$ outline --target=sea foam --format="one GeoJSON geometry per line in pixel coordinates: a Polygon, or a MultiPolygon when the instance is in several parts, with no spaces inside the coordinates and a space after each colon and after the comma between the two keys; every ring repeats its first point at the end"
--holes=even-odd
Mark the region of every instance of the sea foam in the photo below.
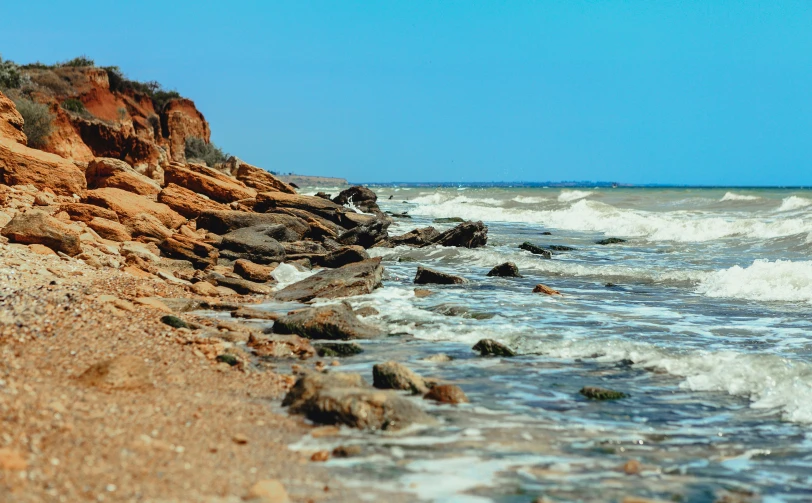
{"type": "Polygon", "coordinates": [[[720,200],[721,202],[728,201],[740,201],[755,200],[762,199],[758,196],[739,194],[732,192],[727,192],[720,200]]]}
{"type": "Polygon", "coordinates": [[[804,198],[797,196],[790,196],[783,199],[781,204],[777,210],[778,212],[790,211],[800,209],[812,205],[812,200],[804,198]]]}
{"type": "Polygon", "coordinates": [[[700,283],[697,288],[698,292],[710,297],[722,297],[761,301],[776,301],[812,303],[812,261],[802,261],[796,262],[785,260],[770,261],[766,260],[755,260],[752,265],[744,268],[736,266],[708,274],[700,283]]]}
{"type": "Polygon", "coordinates": [[[563,190],[558,197],[558,202],[570,202],[585,198],[590,196],[593,192],[589,191],[571,190],[563,190]]]}

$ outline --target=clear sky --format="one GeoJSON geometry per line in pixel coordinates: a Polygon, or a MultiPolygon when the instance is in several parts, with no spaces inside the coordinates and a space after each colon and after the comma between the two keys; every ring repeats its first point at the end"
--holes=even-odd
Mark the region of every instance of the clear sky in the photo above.
{"type": "Polygon", "coordinates": [[[594,180],[649,183],[764,185],[812,185],[812,1],[489,1],[291,1],[287,2],[3,1],[0,25],[0,52],[6,60],[54,62],[85,54],[101,65],[119,65],[130,78],[157,81],[193,99],[211,123],[214,143],[251,163],[276,171],[346,177],[352,181],[507,181],[594,180]]]}

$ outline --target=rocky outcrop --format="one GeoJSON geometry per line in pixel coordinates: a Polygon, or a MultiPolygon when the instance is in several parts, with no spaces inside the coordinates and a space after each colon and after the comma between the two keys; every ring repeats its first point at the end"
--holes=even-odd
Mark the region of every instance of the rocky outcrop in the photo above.
{"type": "Polygon", "coordinates": [[[424,394],[428,391],[428,387],[424,379],[408,368],[405,365],[392,361],[380,364],[373,365],[373,386],[380,389],[386,389],[405,390],[415,394],[424,394]]]}
{"type": "Polygon", "coordinates": [[[345,245],[356,245],[365,248],[369,248],[380,242],[385,241],[388,237],[388,228],[391,223],[389,219],[379,218],[369,223],[357,226],[343,233],[337,237],[337,241],[345,245]]]}
{"type": "Polygon", "coordinates": [[[374,258],[350,264],[337,269],[324,270],[303,280],[288,286],[276,293],[275,298],[281,301],[295,301],[304,302],[319,298],[326,299],[368,294],[381,285],[383,270],[381,263],[381,258],[374,258]]]}
{"type": "Polygon", "coordinates": [[[118,216],[120,221],[129,220],[135,220],[139,215],[144,214],[154,217],[163,225],[170,229],[175,229],[185,222],[185,218],[164,204],[155,202],[143,196],[135,194],[116,188],[102,188],[88,191],[86,198],[87,202],[114,211],[118,216]]]}
{"type": "Polygon", "coordinates": [[[487,227],[480,221],[474,222],[468,221],[460,224],[453,228],[442,233],[436,238],[432,240],[431,244],[446,246],[474,248],[485,246],[487,242],[487,227]]]}
{"type": "Polygon", "coordinates": [[[192,238],[181,233],[177,233],[160,241],[158,246],[166,256],[191,262],[196,269],[204,269],[210,266],[216,265],[219,254],[216,248],[209,244],[199,240],[192,238]]]}
{"type": "Polygon", "coordinates": [[[183,165],[172,163],[164,169],[164,179],[167,184],[172,183],[204,195],[215,201],[226,203],[256,197],[256,191],[246,186],[242,183],[215,170],[202,165],[189,164],[183,165]]]}
{"type": "Polygon", "coordinates": [[[551,251],[543,248],[532,243],[528,242],[523,242],[518,248],[529,252],[536,255],[540,255],[546,259],[551,259],[552,255],[551,251]]]}
{"type": "Polygon", "coordinates": [[[337,204],[342,205],[352,204],[357,209],[365,213],[370,213],[378,215],[383,215],[377,204],[377,196],[373,191],[366,187],[360,186],[353,186],[340,192],[332,201],[337,204]]]}
{"type": "Polygon", "coordinates": [[[0,182],[6,185],[23,185],[30,184],[41,190],[48,188],[58,195],[70,196],[74,194],[83,195],[86,189],[86,182],[84,173],[71,162],[59,156],[34,149],[28,147],[8,138],[0,137],[0,182]]]}
{"type": "Polygon", "coordinates": [[[226,161],[225,166],[228,172],[235,176],[237,180],[254,189],[258,192],[272,192],[277,191],[292,194],[296,194],[296,190],[291,186],[265,170],[248,164],[236,157],[232,156],[226,161]]]}
{"type": "Polygon", "coordinates": [[[296,209],[305,211],[321,217],[348,228],[358,225],[341,217],[349,210],[328,200],[319,197],[285,193],[279,192],[264,192],[257,194],[255,210],[261,212],[271,212],[282,209],[296,209]]]}
{"type": "Polygon", "coordinates": [[[25,133],[23,132],[24,120],[17,110],[15,105],[7,96],[0,92],[0,136],[23,145],[27,145],[27,139],[25,133]]]}
{"type": "Polygon", "coordinates": [[[275,269],[275,265],[271,266],[258,264],[245,259],[239,259],[234,262],[233,272],[246,280],[257,282],[267,282],[272,280],[273,278],[272,274],[275,269]]]}
{"type": "Polygon", "coordinates": [[[67,203],[60,206],[59,211],[64,211],[70,216],[71,220],[86,222],[90,222],[93,218],[100,218],[112,221],[118,222],[118,215],[113,211],[96,205],[81,203],[67,203]]]}
{"type": "Polygon", "coordinates": [[[520,278],[522,277],[516,264],[512,262],[506,262],[496,266],[490,270],[487,274],[487,276],[492,277],[509,277],[520,278]]]}
{"type": "Polygon", "coordinates": [[[225,205],[212,200],[202,195],[173,183],[169,183],[158,195],[158,201],[168,206],[185,217],[190,218],[197,218],[203,211],[229,211],[229,208],[225,205]]]}
{"type": "Polygon", "coordinates": [[[166,161],[165,152],[155,143],[137,136],[131,122],[124,122],[119,123],[105,121],[94,118],[71,117],[71,122],[84,143],[91,151],[95,157],[101,157],[114,158],[126,161],[137,170],[145,172],[154,170],[166,161]]]}
{"type": "Polygon", "coordinates": [[[121,224],[117,221],[96,217],[87,222],[87,224],[94,231],[103,238],[113,241],[124,242],[132,240],[132,235],[130,231],[126,226],[121,224]]]}
{"type": "Polygon", "coordinates": [[[191,100],[183,98],[170,100],[161,112],[161,126],[164,134],[167,139],[172,161],[185,162],[185,149],[186,139],[194,137],[203,139],[208,144],[211,135],[209,126],[202,113],[198,111],[191,100]]]}
{"type": "Polygon", "coordinates": [[[284,225],[288,230],[294,232],[300,240],[310,229],[306,222],[296,216],[274,213],[270,214],[254,213],[233,210],[222,211],[204,210],[196,220],[199,228],[203,228],[217,234],[224,234],[242,228],[260,225],[284,225]]]}
{"type": "Polygon", "coordinates": [[[344,303],[299,310],[277,319],[273,326],[274,333],[283,334],[295,334],[310,339],[344,340],[373,338],[382,334],[379,330],[361,322],[349,306],[344,303]]]}
{"type": "Polygon", "coordinates": [[[414,280],[414,284],[462,284],[467,283],[465,279],[461,277],[442,272],[432,269],[419,266],[414,280]]]}
{"type": "Polygon", "coordinates": [[[290,231],[283,225],[259,225],[250,227],[241,228],[224,235],[219,247],[224,257],[235,259],[246,259],[256,263],[265,264],[285,261],[286,251],[276,238],[283,239],[289,238],[290,231]]]}
{"type": "Polygon", "coordinates": [[[117,188],[141,195],[155,195],[161,192],[161,188],[157,182],[137,172],[126,162],[112,158],[96,158],[88,164],[85,174],[88,188],[93,189],[108,187],[117,188]]]}
{"type": "Polygon", "coordinates": [[[133,236],[140,236],[152,239],[156,242],[167,238],[173,234],[171,230],[167,227],[155,215],[144,213],[138,213],[133,216],[126,216],[122,217],[121,221],[127,228],[133,236]]]}
{"type": "Polygon", "coordinates": [[[398,236],[390,237],[388,242],[393,246],[399,246],[403,245],[410,246],[422,246],[430,244],[440,236],[439,230],[431,226],[423,228],[419,228],[398,236]]]}
{"type": "Polygon", "coordinates": [[[62,222],[52,217],[42,210],[30,210],[24,213],[17,214],[10,222],[5,225],[0,233],[11,241],[26,244],[39,244],[71,256],[80,254],[82,250],[79,238],[79,234],[62,222]]]}
{"type": "Polygon", "coordinates": [[[495,356],[510,357],[517,356],[515,352],[507,346],[492,339],[482,339],[474,345],[472,349],[479,352],[481,356],[495,356]]]}
{"type": "Polygon", "coordinates": [[[311,259],[316,264],[324,267],[335,268],[342,267],[349,264],[369,259],[369,255],[361,246],[347,246],[328,253],[322,257],[311,259]]]}

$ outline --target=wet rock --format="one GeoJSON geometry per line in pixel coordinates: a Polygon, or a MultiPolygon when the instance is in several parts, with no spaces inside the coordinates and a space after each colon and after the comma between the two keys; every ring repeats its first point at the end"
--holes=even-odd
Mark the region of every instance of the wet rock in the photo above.
{"type": "Polygon", "coordinates": [[[587,386],[582,388],[579,392],[580,394],[589,399],[596,400],[615,400],[629,397],[625,393],[609,389],[598,387],[587,386]]]}
{"type": "Polygon", "coordinates": [[[30,210],[24,213],[18,213],[1,229],[0,234],[13,242],[25,244],[40,244],[48,247],[55,251],[74,256],[82,253],[79,235],[67,225],[41,210],[30,210]]]}
{"type": "Polygon", "coordinates": [[[355,310],[356,315],[366,317],[381,314],[378,310],[371,306],[365,306],[355,310]]]}
{"type": "Polygon", "coordinates": [[[496,266],[487,273],[487,276],[492,277],[509,277],[520,278],[522,277],[516,264],[512,262],[506,262],[496,266]]]}
{"type": "Polygon", "coordinates": [[[104,218],[95,217],[86,224],[100,236],[105,239],[118,242],[124,242],[132,240],[132,236],[128,228],[124,225],[116,221],[104,219],[104,218]]]}
{"type": "Polygon", "coordinates": [[[606,245],[624,243],[626,242],[626,240],[618,238],[610,237],[611,238],[607,238],[596,241],[595,243],[601,245],[606,245]]]}
{"type": "Polygon", "coordinates": [[[392,361],[380,364],[373,365],[373,386],[380,389],[387,389],[404,390],[409,391],[413,394],[424,394],[428,391],[428,387],[422,377],[417,374],[402,364],[392,361]]]}
{"type": "Polygon", "coordinates": [[[228,288],[239,294],[245,295],[250,294],[266,295],[271,293],[272,289],[267,285],[250,281],[240,278],[232,278],[215,272],[211,272],[206,276],[206,280],[216,286],[228,288]]]}
{"type": "Polygon", "coordinates": [[[275,269],[275,266],[260,265],[245,259],[237,259],[234,264],[234,272],[246,280],[257,282],[267,282],[273,279],[272,274],[275,269]]]}
{"type": "Polygon", "coordinates": [[[625,463],[622,467],[622,471],[628,475],[638,475],[642,470],[642,465],[638,460],[632,459],[625,463]]]}
{"type": "Polygon", "coordinates": [[[363,351],[362,347],[355,343],[321,343],[313,345],[320,357],[344,357],[353,356],[362,353],[363,351]]]}
{"type": "Polygon", "coordinates": [[[242,306],[231,312],[231,316],[235,318],[260,319],[261,320],[277,320],[280,316],[279,314],[267,311],[260,310],[248,307],[242,306]]]}
{"type": "Polygon", "coordinates": [[[425,298],[430,296],[433,295],[433,292],[429,290],[425,289],[415,288],[414,290],[414,294],[416,298],[425,298]]]}
{"type": "Polygon", "coordinates": [[[200,240],[189,237],[181,233],[177,233],[159,242],[158,246],[166,256],[177,259],[190,261],[196,269],[205,269],[211,266],[216,265],[219,254],[216,248],[200,240]]]}
{"type": "Polygon", "coordinates": [[[550,287],[543,284],[538,284],[533,288],[533,293],[539,293],[547,295],[562,295],[560,292],[550,287]]]}
{"type": "Polygon", "coordinates": [[[516,353],[510,348],[503,344],[491,339],[482,339],[475,344],[472,349],[479,352],[481,356],[489,356],[512,357],[516,356],[516,353]]]}
{"type": "Polygon", "coordinates": [[[463,218],[457,217],[444,217],[440,218],[436,218],[432,221],[435,223],[461,223],[465,221],[463,218]]]}
{"type": "Polygon", "coordinates": [[[249,199],[256,196],[256,190],[248,187],[241,182],[204,165],[191,164],[183,165],[176,163],[171,163],[165,168],[164,177],[166,184],[175,184],[206,196],[213,200],[223,203],[228,203],[244,199],[249,199]]]}
{"type": "Polygon", "coordinates": [[[274,333],[283,334],[294,334],[311,339],[345,340],[373,338],[382,335],[379,330],[360,321],[349,306],[345,303],[304,309],[293,312],[276,320],[273,326],[274,333]]]}
{"type": "Polygon", "coordinates": [[[337,241],[345,245],[356,245],[365,248],[370,248],[379,242],[384,241],[388,238],[388,228],[391,223],[390,219],[376,219],[369,223],[357,226],[341,234],[337,237],[337,241]]]}
{"type": "Polygon", "coordinates": [[[465,279],[461,277],[445,273],[420,266],[418,267],[416,275],[414,279],[414,284],[462,284],[467,283],[465,279]]]}
{"type": "Polygon", "coordinates": [[[519,247],[520,249],[528,251],[533,254],[537,255],[541,255],[543,258],[550,259],[552,258],[552,253],[548,250],[533,244],[529,242],[523,242],[519,247]]]}
{"type": "Polygon", "coordinates": [[[446,303],[431,307],[428,310],[435,313],[447,316],[450,316],[483,320],[493,318],[496,313],[481,312],[475,311],[467,307],[446,303]]]}
{"type": "Polygon", "coordinates": [[[276,293],[275,298],[281,301],[293,301],[306,302],[316,298],[337,298],[371,293],[374,289],[380,286],[383,270],[380,257],[357,262],[335,269],[322,271],[299,282],[292,284],[276,293]]]}
{"type": "Polygon", "coordinates": [[[430,244],[440,236],[439,231],[433,227],[429,226],[424,228],[419,228],[398,236],[390,237],[388,242],[393,246],[399,246],[403,245],[412,246],[422,246],[430,244]]]}
{"type": "Polygon", "coordinates": [[[338,268],[349,264],[363,261],[369,259],[369,255],[361,246],[345,246],[338,250],[327,253],[324,257],[314,258],[313,262],[318,265],[333,268],[338,268]]]}
{"type": "Polygon", "coordinates": [[[274,262],[283,262],[287,254],[277,238],[285,239],[290,237],[289,229],[282,225],[258,225],[250,227],[241,228],[224,235],[219,247],[224,257],[233,258],[241,258],[262,264],[274,262]]]}
{"type": "Polygon", "coordinates": [[[475,222],[471,221],[466,221],[449,230],[442,233],[433,240],[431,244],[446,246],[473,248],[481,247],[486,245],[488,228],[480,221],[475,222]]]}
{"type": "Polygon", "coordinates": [[[549,231],[544,231],[539,234],[543,235],[551,235],[553,234],[549,231]]]}
{"type": "Polygon", "coordinates": [[[198,218],[203,211],[227,211],[230,209],[225,205],[217,202],[184,187],[170,183],[159,193],[157,198],[159,202],[165,204],[180,214],[187,218],[198,218]]]}
{"type": "Polygon", "coordinates": [[[431,355],[422,359],[425,361],[433,363],[446,363],[454,360],[454,358],[444,353],[436,353],[438,354],[431,355]]]}
{"type": "Polygon", "coordinates": [[[161,192],[161,187],[157,182],[138,172],[124,161],[114,158],[98,157],[90,162],[85,172],[88,188],[93,189],[108,187],[117,188],[140,195],[155,195],[161,192]]]}
{"type": "Polygon", "coordinates": [[[424,399],[433,400],[442,403],[454,404],[463,403],[469,403],[469,399],[458,385],[436,385],[429,390],[424,396],[424,399]]]}
{"type": "Polygon", "coordinates": [[[150,370],[145,363],[143,358],[127,355],[123,355],[93,365],[87,369],[78,377],[78,381],[86,385],[102,388],[117,389],[132,389],[152,386],[152,378],[150,370]]]}
{"type": "Polygon", "coordinates": [[[367,213],[380,214],[381,211],[376,202],[378,197],[373,191],[366,187],[358,186],[353,186],[340,192],[333,200],[334,203],[341,205],[351,204],[361,211],[367,213]]]}
{"type": "Polygon", "coordinates": [[[189,324],[180,318],[176,316],[172,315],[166,315],[161,317],[160,321],[165,324],[170,326],[174,328],[192,328],[189,324]]]}
{"type": "Polygon", "coordinates": [[[575,251],[576,249],[572,247],[561,245],[549,245],[548,248],[553,251],[565,252],[570,251],[575,251]]]}
{"type": "Polygon", "coordinates": [[[314,196],[324,198],[322,199],[332,200],[331,194],[328,194],[322,191],[318,191],[314,196]]]}

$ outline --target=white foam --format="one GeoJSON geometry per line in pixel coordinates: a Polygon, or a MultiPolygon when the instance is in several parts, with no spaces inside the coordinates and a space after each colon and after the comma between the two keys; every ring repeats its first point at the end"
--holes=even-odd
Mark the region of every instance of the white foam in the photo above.
{"type": "Polygon", "coordinates": [[[812,200],[804,198],[797,196],[790,196],[783,199],[781,204],[777,210],[778,212],[790,211],[800,209],[812,205],[812,200]]]}
{"type": "Polygon", "coordinates": [[[593,192],[589,191],[571,190],[562,190],[562,191],[557,198],[559,202],[570,202],[585,198],[591,195],[593,192]]]}
{"type": "Polygon", "coordinates": [[[316,273],[318,271],[301,271],[291,264],[283,263],[277,266],[271,274],[272,276],[277,282],[276,289],[282,289],[289,285],[302,280],[316,273]]]}
{"type": "Polygon", "coordinates": [[[708,274],[701,282],[697,288],[698,292],[710,297],[723,297],[762,301],[779,301],[812,303],[812,261],[802,261],[796,262],[784,260],[777,260],[772,262],[767,260],[755,260],[752,265],[745,268],[735,266],[708,274]]]}
{"type": "Polygon", "coordinates": [[[513,198],[512,201],[524,204],[536,204],[544,202],[550,200],[544,197],[528,196],[522,196],[520,195],[513,198]]]}
{"type": "Polygon", "coordinates": [[[762,199],[758,196],[750,195],[738,194],[731,192],[727,192],[720,200],[721,202],[728,201],[740,201],[755,200],[762,199]]]}

